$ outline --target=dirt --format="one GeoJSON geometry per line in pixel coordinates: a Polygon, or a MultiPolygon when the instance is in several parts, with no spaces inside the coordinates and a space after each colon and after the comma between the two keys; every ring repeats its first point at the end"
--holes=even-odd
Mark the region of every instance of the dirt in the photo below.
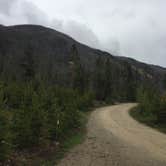
{"type": "Polygon", "coordinates": [[[66,156],[59,164],[59,166],[166,166],[166,135],[159,132],[155,130],[143,125],[136,121],[129,115],[128,111],[137,104],[129,103],[127,104],[122,104],[111,106],[101,108],[97,109],[91,113],[89,121],[87,125],[87,131],[88,129],[87,137],[84,143],[77,146],[70,151],[66,156]]]}

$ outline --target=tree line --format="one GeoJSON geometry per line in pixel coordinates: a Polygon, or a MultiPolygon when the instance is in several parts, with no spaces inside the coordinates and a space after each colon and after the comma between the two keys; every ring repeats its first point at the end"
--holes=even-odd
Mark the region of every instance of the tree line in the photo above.
{"type": "Polygon", "coordinates": [[[36,90],[34,82],[23,83],[13,82],[8,84],[1,82],[0,87],[0,161],[3,161],[10,157],[11,153],[17,150],[31,149],[32,147],[48,145],[51,141],[55,141],[59,142],[65,137],[67,132],[74,129],[79,128],[82,124],[82,112],[87,110],[92,104],[93,96],[92,94],[88,92],[81,95],[77,90],[67,89],[59,87],[48,87],[44,85],[40,84],[36,90]]]}
{"type": "MultiPolygon", "coordinates": [[[[30,48],[26,55],[22,61],[21,65],[22,69],[22,81],[14,79],[10,80],[2,78],[0,80],[0,163],[7,161],[7,159],[11,159],[12,154],[17,151],[27,150],[36,147],[44,146],[47,147],[52,142],[61,142],[67,135],[70,130],[75,130],[79,129],[82,125],[84,120],[83,112],[88,110],[92,106],[94,97],[92,92],[84,87],[84,81],[85,77],[81,77],[82,75],[82,68],[78,62],[72,70],[73,75],[68,87],[64,87],[56,84],[51,84],[42,78],[36,76],[33,57],[31,55],[31,48],[30,48]]],[[[72,52],[72,56],[75,54],[72,52]]]]}
{"type": "Polygon", "coordinates": [[[17,80],[16,78],[6,79],[4,76],[0,78],[0,162],[4,162],[10,157],[13,152],[40,146],[48,146],[53,141],[61,142],[68,131],[78,129],[82,124],[83,118],[82,113],[92,107],[95,100],[104,102],[110,104],[117,102],[137,101],[137,99],[141,103],[140,108],[146,112],[155,112],[155,110],[158,106],[158,97],[152,94],[155,93],[150,91],[146,92],[143,88],[138,90],[140,86],[140,80],[138,72],[130,64],[126,62],[121,66],[115,65],[112,62],[110,57],[104,58],[99,56],[95,59],[94,70],[90,72],[86,69],[85,64],[83,64],[76,45],[72,45],[68,63],[68,78],[66,82],[67,86],[62,85],[51,82],[37,74],[35,70],[35,62],[32,55],[32,48],[29,47],[20,65],[22,74],[22,80],[17,80]],[[154,105],[147,105],[153,101],[154,105]]]}

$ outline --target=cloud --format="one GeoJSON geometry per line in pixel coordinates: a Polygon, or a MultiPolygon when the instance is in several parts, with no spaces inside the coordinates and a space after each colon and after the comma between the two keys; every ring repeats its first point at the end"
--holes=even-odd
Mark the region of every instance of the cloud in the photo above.
{"type": "Polygon", "coordinates": [[[92,30],[85,25],[75,21],[67,21],[66,23],[65,21],[62,27],[63,32],[64,32],[70,35],[77,40],[90,46],[95,47],[99,47],[99,45],[100,45],[97,37],[92,30]]]}
{"type": "Polygon", "coordinates": [[[112,0],[93,0],[86,2],[88,0],[63,0],[59,1],[51,0],[11,0],[0,0],[0,23],[5,25],[18,24],[39,24],[50,27],[67,34],[79,41],[90,46],[106,50],[115,55],[126,56],[132,57],[145,62],[166,66],[166,24],[163,23],[166,21],[166,10],[165,12],[166,1],[162,0],[112,0]]]}
{"type": "MultiPolygon", "coordinates": [[[[138,0],[111,0],[99,5],[102,7],[89,11],[86,11],[87,15],[90,15],[91,12],[93,15],[89,22],[95,22],[94,27],[91,26],[94,31],[97,35],[101,42],[104,49],[117,55],[126,56],[132,57],[145,62],[166,66],[166,46],[165,48],[166,42],[166,24],[164,24],[166,17],[166,10],[165,12],[166,1],[159,0],[159,1],[138,0]]],[[[91,0],[94,2],[96,0],[91,0]]]]}
{"type": "Polygon", "coordinates": [[[55,19],[53,19],[49,25],[47,25],[57,30],[69,35],[76,40],[78,40],[80,42],[95,48],[97,48],[101,46],[99,41],[97,37],[93,31],[86,25],[76,21],[72,20],[67,21],[55,19]]]}
{"type": "Polygon", "coordinates": [[[13,4],[14,3],[18,2],[16,1],[18,0],[9,1],[11,0],[1,0],[0,3],[0,13],[5,13],[3,14],[8,15],[10,11],[11,7],[13,4]]]}
{"type": "Polygon", "coordinates": [[[77,40],[85,44],[89,45],[93,47],[97,47],[99,46],[99,42],[96,36],[90,28],[83,24],[73,20],[67,20],[67,21],[56,19],[57,18],[51,19],[49,18],[46,13],[45,13],[41,10],[35,5],[32,2],[24,0],[23,1],[19,0],[13,0],[13,3],[10,3],[10,0],[6,0],[8,1],[0,1],[2,6],[0,6],[4,9],[0,11],[0,22],[5,25],[18,24],[22,23],[23,24],[35,24],[47,26],[55,29],[70,35],[77,40]],[[1,3],[3,2],[5,2],[5,3],[1,3]]]}
{"type": "Polygon", "coordinates": [[[32,3],[27,1],[23,1],[20,3],[20,7],[21,15],[23,15],[27,23],[34,24],[38,24],[45,25],[49,24],[49,19],[46,14],[42,11],[36,6],[32,3]]]}
{"type": "Polygon", "coordinates": [[[4,0],[0,1],[0,22],[3,24],[7,25],[25,23],[30,24],[28,23],[35,24],[40,24],[44,25],[48,24],[49,20],[46,14],[35,5],[31,2],[24,0],[11,0],[13,1],[7,0],[4,0]]]}

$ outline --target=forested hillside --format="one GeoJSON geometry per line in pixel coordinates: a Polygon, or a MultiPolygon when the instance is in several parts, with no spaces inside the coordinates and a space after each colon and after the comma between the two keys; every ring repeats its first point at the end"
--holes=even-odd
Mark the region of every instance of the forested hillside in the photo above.
{"type": "Polygon", "coordinates": [[[132,59],[114,56],[102,51],[88,47],[61,33],[51,29],[39,26],[29,25],[21,25],[19,26],[0,26],[0,134],[0,161],[5,161],[12,156],[16,152],[42,146],[48,147],[53,141],[60,142],[65,138],[69,130],[77,131],[81,127],[83,119],[82,113],[88,110],[96,102],[112,103],[119,102],[136,101],[137,91],[142,86],[150,85],[156,89],[160,94],[165,88],[163,84],[166,72],[166,68],[141,63],[132,59]]]}
{"type": "MultiPolygon", "coordinates": [[[[80,70],[80,76],[86,78],[84,81],[80,80],[83,84],[84,88],[94,90],[96,94],[100,91],[102,86],[103,91],[100,93],[105,93],[104,87],[108,93],[115,97],[119,100],[119,96],[124,101],[128,90],[126,89],[132,81],[132,87],[147,81],[155,84],[159,89],[163,89],[162,81],[166,72],[165,68],[149,65],[127,58],[113,56],[106,52],[90,48],[77,42],[73,39],[61,33],[51,29],[39,26],[29,25],[20,25],[18,26],[12,26],[8,27],[2,26],[0,28],[0,37],[0,75],[3,80],[14,80],[21,81],[26,79],[25,72],[26,68],[30,68],[34,79],[40,79],[55,85],[60,85],[66,87],[71,86],[73,70],[80,70]],[[119,89],[119,93],[125,93],[116,96],[119,89]],[[76,58],[72,57],[74,52],[76,58]],[[108,92],[109,88],[112,93],[108,92]],[[112,92],[116,89],[116,93],[112,92]],[[73,69],[72,65],[76,66],[73,69]]],[[[103,99],[107,98],[107,94],[100,94],[99,98],[103,99]]]]}

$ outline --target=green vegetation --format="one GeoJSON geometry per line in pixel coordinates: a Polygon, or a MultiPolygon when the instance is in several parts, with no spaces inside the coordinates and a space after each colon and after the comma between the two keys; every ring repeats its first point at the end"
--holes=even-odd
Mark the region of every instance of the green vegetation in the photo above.
{"type": "Polygon", "coordinates": [[[64,137],[62,138],[60,142],[52,142],[50,146],[52,147],[43,147],[45,148],[43,152],[43,149],[39,154],[35,152],[32,156],[32,153],[28,158],[28,160],[24,160],[19,162],[23,165],[34,165],[34,166],[38,165],[51,166],[56,165],[64,156],[68,151],[69,150],[75,146],[83,142],[85,138],[86,134],[86,129],[85,125],[88,119],[89,112],[85,113],[82,113],[81,123],[82,123],[80,127],[78,128],[73,129],[66,132],[64,137]],[[59,145],[56,145],[57,144],[59,145]]]}
{"type": "Polygon", "coordinates": [[[130,111],[131,116],[132,116],[137,120],[150,126],[157,129],[162,132],[166,133],[166,95],[164,94],[161,95],[156,89],[154,86],[150,86],[142,86],[138,89],[137,94],[137,100],[139,103],[139,105],[137,107],[130,111]]]}
{"type": "Polygon", "coordinates": [[[26,55],[20,65],[22,69],[22,79],[16,79],[16,77],[8,79],[1,78],[0,87],[0,159],[0,163],[11,164],[10,162],[19,162],[12,156],[22,152],[32,153],[33,149],[49,149],[53,143],[56,150],[61,147],[58,153],[60,153],[62,149],[66,149],[81,141],[83,136],[82,132],[83,124],[86,124],[84,115],[85,115],[89,108],[93,106],[93,102],[94,96],[92,91],[88,86],[88,78],[84,69],[80,62],[78,52],[75,46],[72,47],[71,52],[71,58],[72,66],[70,66],[70,70],[71,78],[69,86],[54,84],[36,74],[35,65],[33,58],[33,48],[28,45],[28,51],[24,54],[26,55]]]}
{"type": "MultiPolygon", "coordinates": [[[[84,123],[83,112],[86,109],[91,106],[92,102],[91,93],[85,93],[81,95],[75,90],[67,89],[54,86],[50,87],[39,85],[36,90],[33,82],[23,83],[14,82],[12,83],[1,83],[1,88],[0,90],[1,94],[0,127],[0,133],[1,131],[0,140],[1,140],[0,147],[0,160],[2,161],[9,157],[10,159],[10,155],[11,150],[13,151],[30,150],[35,147],[39,147],[43,146],[47,147],[52,141],[61,143],[66,137],[70,131],[78,131],[84,123]],[[83,101],[86,101],[86,105],[84,105],[83,101]]],[[[77,142],[77,138],[75,141],[77,142]]]]}
{"type": "Polygon", "coordinates": [[[140,113],[140,109],[139,111],[138,107],[135,108],[130,111],[130,115],[135,119],[140,122],[145,124],[151,127],[160,131],[161,132],[166,133],[166,124],[162,123],[157,123],[157,118],[154,116],[142,116],[140,113]]]}
{"type": "MultiPolygon", "coordinates": [[[[44,159],[47,153],[50,156],[56,152],[56,158],[63,156],[64,152],[75,144],[80,143],[83,139],[83,126],[86,122],[84,116],[93,105],[94,101],[97,103],[111,104],[117,101],[119,102],[136,101],[136,90],[140,82],[140,76],[137,70],[133,68],[130,64],[126,62],[121,66],[116,65],[109,56],[104,58],[99,55],[95,58],[92,70],[87,69],[86,64],[82,61],[78,51],[76,45],[72,45],[69,57],[65,64],[68,71],[63,71],[64,75],[52,72],[53,65],[50,64],[47,78],[37,67],[33,47],[29,44],[23,58],[19,64],[21,76],[14,75],[0,75],[0,159],[0,163],[5,162],[19,162],[14,160],[16,160],[20,154],[33,154],[34,151],[42,153],[41,148],[47,151],[43,157],[44,159]]],[[[162,120],[162,115],[166,104],[165,100],[158,100],[159,94],[149,89],[140,88],[138,91],[138,100],[140,103],[141,114],[148,117],[153,116],[161,120],[162,120]],[[156,111],[160,107],[161,112],[156,111]]],[[[33,160],[37,166],[39,162],[33,156],[31,160],[33,160]]],[[[39,157],[41,162],[46,162],[48,166],[49,163],[39,157]]],[[[4,163],[10,165],[12,163],[4,163]]]]}
{"type": "Polygon", "coordinates": [[[109,57],[108,58],[103,60],[100,56],[96,59],[96,65],[93,78],[93,89],[95,96],[96,99],[100,101],[104,101],[108,104],[113,103],[117,101],[119,102],[134,101],[136,100],[136,91],[138,83],[137,76],[138,78],[138,73],[126,62],[125,61],[123,67],[118,67],[114,65],[109,57]]]}
{"type": "Polygon", "coordinates": [[[9,157],[10,153],[11,146],[9,136],[10,138],[9,134],[9,130],[8,119],[6,117],[5,112],[1,110],[0,115],[0,161],[4,161],[5,160],[9,157]]]}

